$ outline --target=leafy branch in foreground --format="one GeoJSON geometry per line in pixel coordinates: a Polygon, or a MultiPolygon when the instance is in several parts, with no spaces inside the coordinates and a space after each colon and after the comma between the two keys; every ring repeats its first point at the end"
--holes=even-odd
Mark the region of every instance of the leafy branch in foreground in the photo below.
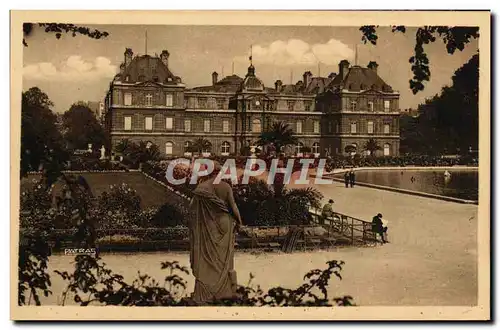
{"type": "MultiPolygon", "coordinates": [[[[429,26],[425,26],[417,29],[415,36],[415,42],[414,55],[408,60],[412,65],[413,78],[409,82],[413,95],[424,89],[423,81],[429,81],[431,74],[429,61],[427,54],[424,50],[424,45],[435,42],[439,38],[443,41],[449,54],[454,54],[457,49],[461,51],[464,50],[466,44],[479,37],[479,27],[469,27],[429,26]]],[[[378,38],[376,30],[379,26],[370,25],[359,28],[362,34],[362,40],[365,44],[370,43],[376,46],[378,38]]],[[[406,26],[392,26],[392,32],[395,33],[397,32],[406,33],[406,26]]]]}
{"type": "Polygon", "coordinates": [[[79,34],[87,36],[93,39],[99,39],[107,37],[109,33],[105,31],[100,31],[96,29],[93,30],[87,27],[83,26],[78,26],[73,24],[57,23],[23,23],[23,32],[24,36],[23,40],[23,44],[26,48],[28,45],[26,41],[26,38],[31,35],[35,26],[37,25],[40,27],[44,28],[45,33],[54,33],[56,38],[60,39],[63,33],[70,34],[74,37],[79,34]]]}
{"type": "MultiPolygon", "coordinates": [[[[62,296],[62,305],[66,303],[69,293],[73,294],[74,301],[82,306],[87,306],[93,303],[100,305],[138,306],[194,306],[194,302],[186,295],[187,282],[183,279],[181,275],[189,275],[189,270],[176,262],[165,262],[161,264],[162,269],[166,269],[168,273],[162,284],[148,275],[140,275],[130,284],[124,281],[123,275],[115,274],[96,258],[86,255],[80,255],[75,258],[75,269],[73,273],[55,271],[64,279],[69,282],[62,296]]],[[[330,301],[328,295],[327,287],[332,275],[342,280],[340,273],[344,262],[329,261],[325,270],[315,269],[306,274],[304,278],[306,282],[294,290],[280,287],[271,288],[265,293],[259,286],[255,288],[250,285],[254,275],[250,274],[250,280],[247,286],[238,286],[236,298],[216,301],[209,304],[215,306],[333,306],[333,302],[336,306],[348,306],[353,305],[353,297],[347,296],[334,298],[330,301]]]]}

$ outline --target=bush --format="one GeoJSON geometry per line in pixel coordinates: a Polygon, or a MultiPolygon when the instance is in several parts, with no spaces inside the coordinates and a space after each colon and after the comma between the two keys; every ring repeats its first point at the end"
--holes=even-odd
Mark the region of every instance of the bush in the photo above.
{"type": "Polygon", "coordinates": [[[181,226],[185,223],[186,214],[182,212],[180,208],[174,205],[169,204],[165,204],[159,208],[151,217],[148,222],[148,226],[153,227],[157,227],[161,228],[181,226]]]}
{"type": "Polygon", "coordinates": [[[98,244],[109,243],[134,243],[142,241],[137,237],[129,235],[126,235],[116,234],[114,235],[105,236],[97,238],[97,242],[98,244]]]}
{"type": "Polygon", "coordinates": [[[110,212],[119,214],[123,214],[130,218],[137,217],[141,210],[141,199],[135,190],[129,187],[125,182],[120,185],[110,185],[110,189],[109,192],[103,192],[98,200],[98,208],[110,216],[110,212]]]}

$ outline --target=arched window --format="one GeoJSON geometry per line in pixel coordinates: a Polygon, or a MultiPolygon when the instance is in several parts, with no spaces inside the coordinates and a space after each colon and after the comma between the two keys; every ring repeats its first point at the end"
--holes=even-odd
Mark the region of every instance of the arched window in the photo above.
{"type": "Polygon", "coordinates": [[[202,150],[203,153],[207,153],[211,152],[212,146],[213,145],[209,142],[207,142],[204,146],[202,150]]]}
{"type": "Polygon", "coordinates": [[[252,122],[252,131],[258,133],[260,133],[262,131],[262,127],[260,119],[254,119],[252,122]]]}
{"type": "Polygon", "coordinates": [[[230,143],[226,141],[222,143],[221,148],[221,153],[224,154],[229,154],[230,152],[230,143]]]}
{"type": "Polygon", "coordinates": [[[167,142],[165,145],[165,151],[166,155],[172,155],[173,153],[173,143],[171,142],[167,142]]]}
{"type": "Polygon", "coordinates": [[[312,148],[312,150],[311,148],[313,154],[318,154],[320,149],[318,148],[320,148],[320,144],[318,142],[314,142],[316,143],[313,143],[312,148]]]}
{"type": "Polygon", "coordinates": [[[295,148],[297,150],[295,150],[297,155],[301,155],[303,151],[302,151],[304,146],[303,143],[299,142],[298,143],[295,148]]]}
{"type": "Polygon", "coordinates": [[[383,147],[384,156],[389,156],[390,154],[390,144],[386,143],[385,143],[383,147]]]}
{"type": "Polygon", "coordinates": [[[184,144],[184,153],[188,153],[192,152],[191,147],[192,149],[192,143],[190,141],[186,141],[184,144]]]}

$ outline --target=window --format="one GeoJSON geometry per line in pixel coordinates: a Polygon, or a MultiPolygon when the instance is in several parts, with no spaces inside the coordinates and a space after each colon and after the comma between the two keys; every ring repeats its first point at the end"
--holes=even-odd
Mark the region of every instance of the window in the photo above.
{"type": "Polygon", "coordinates": [[[191,120],[187,119],[184,122],[184,131],[186,132],[190,132],[191,130],[191,120]]]}
{"type": "Polygon", "coordinates": [[[124,96],[124,105],[128,106],[132,105],[132,94],[130,93],[125,93],[124,96]]]}
{"type": "Polygon", "coordinates": [[[173,95],[168,93],[167,95],[166,93],[166,106],[168,107],[172,107],[173,105],[173,95]]]}
{"type": "Polygon", "coordinates": [[[328,124],[328,133],[332,133],[332,124],[330,121],[328,124]]]}
{"type": "Polygon", "coordinates": [[[304,101],[304,107],[305,111],[309,111],[311,110],[311,106],[312,102],[310,101],[304,101]]]}
{"type": "Polygon", "coordinates": [[[386,143],[387,144],[384,144],[383,150],[384,156],[389,156],[390,154],[390,145],[386,143]]]}
{"type": "Polygon", "coordinates": [[[131,116],[127,116],[125,117],[124,118],[124,130],[131,130],[132,122],[132,118],[131,116]]]}
{"type": "Polygon", "coordinates": [[[173,118],[171,117],[167,117],[166,120],[166,129],[170,130],[173,129],[173,118]]]}
{"type": "Polygon", "coordinates": [[[207,142],[207,144],[203,146],[202,151],[202,153],[210,153],[212,148],[212,146],[210,142],[207,142]]]}
{"type": "Polygon", "coordinates": [[[258,119],[254,119],[252,122],[252,131],[258,133],[260,133],[262,129],[261,125],[261,121],[258,119]]]}
{"type": "Polygon", "coordinates": [[[368,121],[367,126],[367,133],[369,134],[373,134],[374,130],[374,123],[372,121],[368,121]]]}
{"type": "Polygon", "coordinates": [[[154,144],[150,141],[149,140],[146,144],[146,149],[150,149],[153,145],[154,144]]]}
{"type": "Polygon", "coordinates": [[[187,153],[192,152],[191,147],[192,145],[190,141],[186,141],[184,144],[184,153],[187,153]]]}
{"type": "Polygon", "coordinates": [[[153,118],[151,117],[145,117],[145,130],[152,130],[153,128],[153,118]]]}
{"type": "Polygon", "coordinates": [[[336,122],[335,129],[335,133],[339,133],[340,131],[340,126],[338,122],[336,122]]]}
{"type": "Polygon", "coordinates": [[[297,121],[296,128],[296,132],[299,134],[303,133],[302,132],[302,121],[298,120],[300,121],[297,121]]]}
{"type": "Polygon", "coordinates": [[[351,101],[351,108],[350,106],[351,111],[356,111],[357,102],[355,101],[351,101]]]}
{"type": "Polygon", "coordinates": [[[389,134],[390,132],[390,125],[388,124],[384,124],[384,134],[389,134]]]}
{"type": "Polygon", "coordinates": [[[385,100],[384,103],[384,111],[387,112],[390,110],[390,102],[389,100],[385,100]]]}
{"type": "Polygon", "coordinates": [[[313,132],[316,133],[320,133],[320,122],[318,121],[314,121],[313,128],[313,132]]]}
{"type": "Polygon", "coordinates": [[[207,98],[203,97],[199,97],[201,98],[198,98],[198,108],[207,108],[207,98]]]}
{"type": "Polygon", "coordinates": [[[217,105],[217,109],[224,109],[225,107],[225,100],[221,98],[217,98],[219,99],[216,99],[217,105]]]}
{"type": "Polygon", "coordinates": [[[351,123],[350,133],[351,132],[353,134],[357,133],[357,123],[351,123]]]}
{"type": "Polygon", "coordinates": [[[373,112],[374,110],[374,103],[371,101],[368,102],[369,111],[373,112]]]}
{"type": "Polygon", "coordinates": [[[229,120],[223,120],[223,131],[224,133],[228,133],[229,131],[229,120]]]}
{"type": "Polygon", "coordinates": [[[217,103],[215,98],[208,98],[208,108],[211,109],[216,109],[217,107],[217,103]]]}
{"type": "Polygon", "coordinates": [[[206,119],[205,121],[204,119],[204,132],[210,132],[210,120],[206,119]]]}
{"type": "Polygon", "coordinates": [[[320,148],[320,144],[317,142],[313,143],[313,144],[311,149],[313,154],[318,154],[320,149],[318,148],[320,148]]]}
{"type": "Polygon", "coordinates": [[[296,153],[297,155],[302,154],[302,150],[304,146],[303,143],[299,142],[296,146],[296,153]]]}
{"type": "Polygon", "coordinates": [[[173,153],[173,143],[171,142],[167,142],[165,146],[165,151],[166,155],[172,155],[173,153]]]}
{"type": "Polygon", "coordinates": [[[129,82],[130,78],[130,75],[127,75],[125,79],[126,82],[129,82]]]}
{"type": "Polygon", "coordinates": [[[222,143],[221,148],[221,153],[224,155],[226,155],[230,153],[230,143],[226,141],[222,143]]]}
{"type": "Polygon", "coordinates": [[[147,94],[146,97],[146,106],[152,106],[152,102],[153,104],[152,100],[153,98],[151,94],[147,94]]]}
{"type": "Polygon", "coordinates": [[[295,110],[294,109],[295,101],[287,101],[288,110],[291,111],[295,110]]]}

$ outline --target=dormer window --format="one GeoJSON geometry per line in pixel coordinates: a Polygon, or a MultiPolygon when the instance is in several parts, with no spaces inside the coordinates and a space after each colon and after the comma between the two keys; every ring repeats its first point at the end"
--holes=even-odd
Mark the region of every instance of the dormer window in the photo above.
{"type": "Polygon", "coordinates": [[[128,82],[130,81],[130,75],[128,75],[125,77],[125,81],[128,82]]]}
{"type": "Polygon", "coordinates": [[[356,111],[357,102],[355,101],[351,101],[351,105],[350,110],[352,111],[356,111]]]}
{"type": "Polygon", "coordinates": [[[151,94],[147,94],[149,95],[146,95],[146,106],[152,106],[152,98],[153,98],[151,94]]]}

